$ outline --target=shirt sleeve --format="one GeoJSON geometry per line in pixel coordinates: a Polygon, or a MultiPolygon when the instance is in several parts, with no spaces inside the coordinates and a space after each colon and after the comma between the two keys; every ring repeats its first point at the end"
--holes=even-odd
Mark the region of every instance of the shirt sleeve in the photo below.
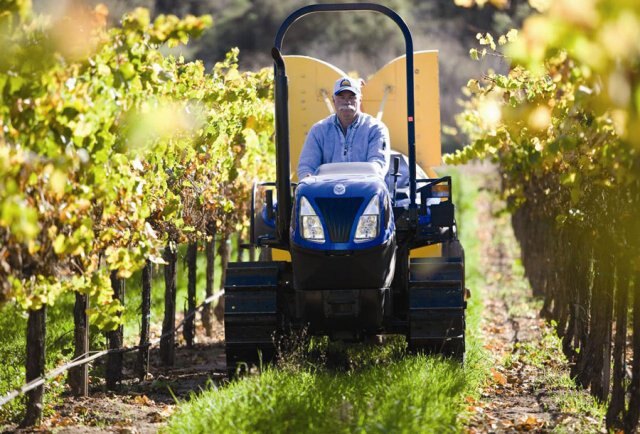
{"type": "Polygon", "coordinates": [[[380,168],[380,176],[385,177],[389,168],[390,156],[390,137],[388,129],[382,122],[374,124],[374,125],[370,132],[369,139],[367,157],[367,162],[374,162],[378,164],[380,168]]]}
{"type": "Polygon", "coordinates": [[[308,175],[314,174],[322,161],[322,153],[320,140],[318,132],[320,125],[316,124],[310,130],[305,140],[299,159],[297,172],[298,180],[301,180],[308,175]]]}

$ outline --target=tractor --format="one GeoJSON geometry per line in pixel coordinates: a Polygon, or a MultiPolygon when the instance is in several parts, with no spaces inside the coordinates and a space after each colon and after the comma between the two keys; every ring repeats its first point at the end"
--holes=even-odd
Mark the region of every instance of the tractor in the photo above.
{"type": "Polygon", "coordinates": [[[276,155],[276,181],[255,183],[251,206],[251,243],[263,252],[261,261],[229,263],[224,284],[225,298],[224,322],[227,369],[231,377],[244,367],[269,362],[276,357],[276,338],[292,330],[305,329],[309,336],[328,336],[332,341],[357,342],[381,335],[405,335],[409,351],[441,354],[463,362],[465,350],[465,317],[466,301],[464,251],[458,239],[450,176],[438,177],[432,167],[440,164],[440,130],[437,55],[436,51],[414,52],[410,31],[400,16],[385,6],[368,3],[352,4],[318,4],[300,8],[287,17],[278,30],[272,54],[274,61],[276,155]],[[383,14],[395,22],[404,35],[406,53],[378,71],[367,83],[363,100],[363,110],[377,114],[389,127],[393,152],[389,172],[383,180],[369,162],[322,164],[315,174],[297,182],[291,179],[304,136],[314,122],[326,116],[332,108],[328,98],[333,80],[345,74],[326,62],[306,56],[282,56],[282,44],[287,30],[300,18],[312,12],[372,11],[383,14]]]}

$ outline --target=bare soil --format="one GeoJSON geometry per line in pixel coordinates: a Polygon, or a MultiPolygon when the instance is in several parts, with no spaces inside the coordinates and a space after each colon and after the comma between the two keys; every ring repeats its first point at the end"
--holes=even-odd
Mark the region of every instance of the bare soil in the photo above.
{"type": "Polygon", "coordinates": [[[519,268],[519,251],[512,232],[509,216],[500,212],[504,204],[487,196],[478,205],[480,228],[478,235],[483,252],[481,270],[485,270],[488,284],[483,290],[484,311],[482,325],[484,346],[492,356],[491,373],[482,391],[480,400],[469,399],[469,408],[471,415],[467,423],[467,433],[541,432],[606,432],[603,420],[593,416],[572,404],[574,398],[581,397],[590,402],[587,391],[576,389],[568,379],[569,367],[563,354],[547,339],[554,335],[550,325],[539,316],[541,301],[532,296],[530,286],[519,268]]]}
{"type": "Polygon", "coordinates": [[[190,349],[179,339],[176,349],[174,366],[163,368],[159,356],[159,349],[155,347],[151,349],[150,360],[150,373],[144,381],[137,380],[133,371],[136,354],[125,354],[124,379],[117,391],[107,391],[102,380],[93,377],[89,397],[79,398],[64,395],[62,402],[54,408],[54,414],[45,418],[39,427],[32,429],[18,429],[14,426],[7,427],[4,432],[29,433],[34,432],[51,432],[68,434],[85,433],[120,433],[124,434],[149,433],[157,433],[176,409],[176,400],[188,400],[192,394],[197,393],[213,384],[219,384],[226,380],[226,366],[224,350],[223,326],[216,322],[212,337],[207,337],[202,326],[198,322],[196,342],[190,349]]]}

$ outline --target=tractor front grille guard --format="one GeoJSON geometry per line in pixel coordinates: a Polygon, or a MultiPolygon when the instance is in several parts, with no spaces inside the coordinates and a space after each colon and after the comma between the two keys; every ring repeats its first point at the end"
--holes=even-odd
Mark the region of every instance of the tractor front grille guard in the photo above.
{"type": "Polygon", "coordinates": [[[357,213],[363,202],[363,197],[356,197],[352,198],[316,198],[315,201],[322,215],[328,232],[332,242],[337,243],[342,243],[349,242],[351,232],[355,222],[357,213]]]}

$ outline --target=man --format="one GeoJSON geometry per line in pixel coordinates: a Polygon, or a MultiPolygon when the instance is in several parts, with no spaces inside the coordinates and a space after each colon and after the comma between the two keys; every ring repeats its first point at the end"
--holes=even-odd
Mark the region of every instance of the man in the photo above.
{"type": "Polygon", "coordinates": [[[382,122],[371,116],[360,111],[362,98],[360,80],[342,76],[334,85],[333,100],[336,112],[312,126],[306,138],[300,157],[298,167],[298,179],[301,180],[307,176],[313,175],[320,164],[340,162],[374,162],[379,168],[380,177],[384,177],[388,171],[390,156],[390,143],[388,129],[382,122]]]}

